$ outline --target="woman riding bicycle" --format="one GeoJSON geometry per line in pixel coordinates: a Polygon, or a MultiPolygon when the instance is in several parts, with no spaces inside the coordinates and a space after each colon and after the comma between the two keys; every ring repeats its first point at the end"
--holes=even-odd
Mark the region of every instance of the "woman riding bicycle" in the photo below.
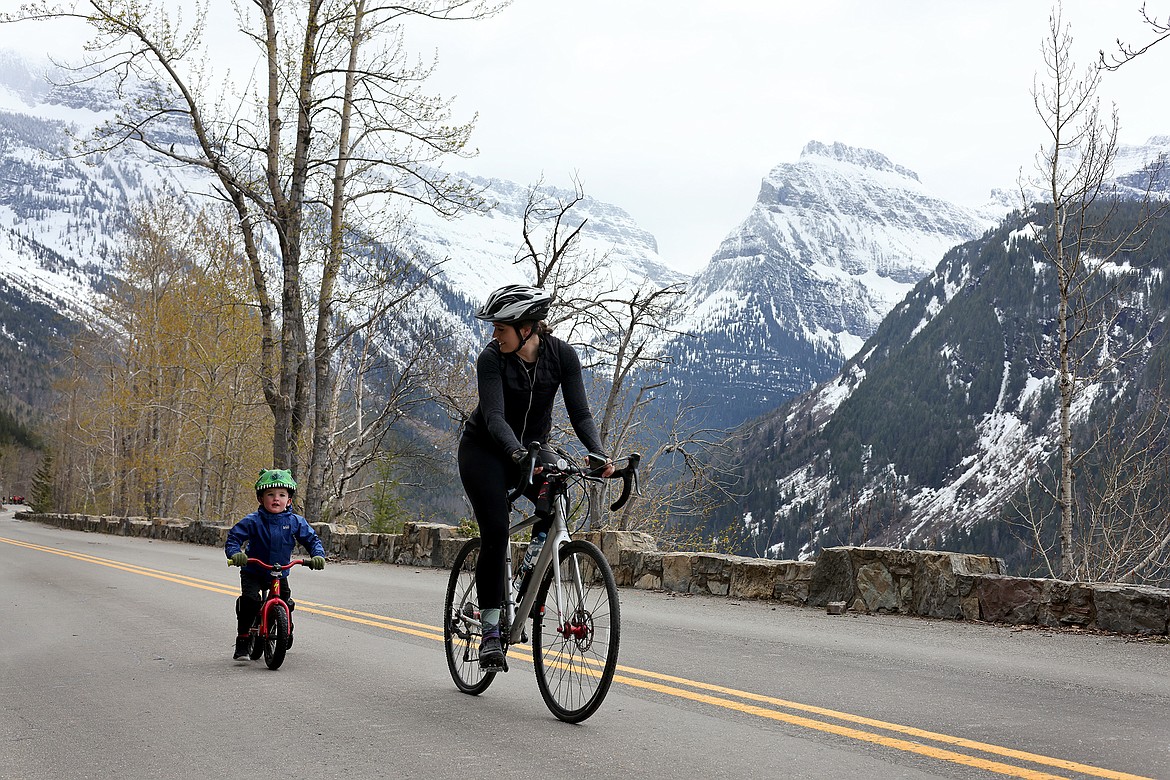
{"type": "MultiPolygon", "coordinates": [[[[547,442],[552,426],[552,408],[560,387],[568,418],[576,434],[589,453],[590,463],[603,468],[601,476],[609,476],[615,470],[602,446],[586,397],[580,361],[572,346],[552,335],[545,321],[554,296],[537,287],[513,284],[494,291],[475,317],[493,323],[493,339],[479,355],[476,364],[479,403],[465,425],[458,448],[459,473],[480,530],[482,545],[475,572],[482,624],[480,662],[482,669],[505,670],[499,623],[503,599],[504,563],[508,548],[509,505],[506,494],[521,479],[521,465],[527,457],[526,444],[534,441],[547,442]]],[[[534,537],[549,527],[543,520],[532,528],[534,537]]]]}

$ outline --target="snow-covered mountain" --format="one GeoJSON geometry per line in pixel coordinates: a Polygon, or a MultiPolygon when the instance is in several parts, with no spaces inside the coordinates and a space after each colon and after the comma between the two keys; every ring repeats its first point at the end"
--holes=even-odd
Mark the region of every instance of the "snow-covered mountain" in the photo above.
{"type": "MultiPolygon", "coordinates": [[[[728,428],[771,409],[834,374],[911,286],[931,269],[946,249],[990,227],[991,217],[932,196],[913,173],[873,151],[812,142],[796,163],[778,165],[764,178],[756,206],[689,286],[674,327],[686,334],[665,346],[675,360],[670,377],[678,396],[718,409],[713,422],[728,428]]],[[[76,319],[91,321],[107,274],[117,274],[119,248],[134,205],[167,193],[198,201],[211,185],[202,172],[162,164],[131,144],[98,158],[69,158],[73,137],[84,137],[111,113],[115,101],[99,82],[68,90],[50,89],[45,70],[7,54],[0,57],[0,162],[7,182],[0,194],[0,281],[76,319]]],[[[409,246],[423,264],[440,261],[440,273],[416,304],[431,321],[430,332],[452,332],[469,350],[483,341],[483,329],[469,316],[488,291],[506,282],[531,280],[532,269],[517,260],[529,187],[502,179],[472,179],[491,209],[449,220],[421,207],[410,208],[409,246]]],[[[645,281],[661,286],[689,281],[658,255],[655,239],[619,207],[586,197],[574,208],[573,219],[585,219],[580,252],[601,259],[605,282],[633,286],[645,281]]],[[[182,128],[174,128],[175,143],[186,143],[182,128]]],[[[573,194],[549,189],[550,197],[570,198],[573,194]]]]}
{"type": "Polygon", "coordinates": [[[894,305],[935,266],[947,249],[975,237],[994,224],[971,210],[931,194],[914,173],[875,151],[813,141],[806,145],[797,163],[776,165],[763,180],[757,200],[746,220],[724,240],[711,262],[691,286],[685,324],[698,333],[719,323],[741,322],[765,300],[777,308],[777,324],[811,343],[851,357],[894,305]]]}
{"type": "MultiPolygon", "coordinates": [[[[664,346],[674,359],[669,378],[678,397],[713,410],[706,422],[728,428],[771,409],[833,375],[907,291],[933,267],[946,249],[983,232],[1006,207],[993,204],[991,214],[963,208],[932,195],[912,172],[874,151],[812,142],[796,163],[778,165],[763,180],[757,202],[743,223],[729,235],[706,268],[692,280],[673,327],[685,334],[664,346]]],[[[200,170],[164,165],[133,144],[89,160],[69,157],[73,138],[84,137],[110,114],[116,102],[99,81],[69,90],[50,89],[45,71],[13,56],[0,56],[0,161],[7,184],[0,193],[0,282],[77,320],[92,322],[108,274],[117,274],[119,249],[134,206],[166,193],[199,203],[211,184],[200,170]]],[[[490,209],[449,220],[417,205],[409,208],[409,248],[423,265],[439,261],[439,275],[419,296],[414,310],[428,320],[427,333],[450,333],[469,350],[483,342],[483,328],[469,316],[488,291],[503,283],[531,280],[532,268],[517,262],[529,187],[502,179],[472,179],[490,209]]],[[[661,286],[689,281],[658,255],[655,239],[619,207],[586,197],[576,205],[572,218],[585,221],[580,252],[600,259],[606,283],[633,286],[645,281],[661,286]]],[[[190,143],[178,126],[172,130],[176,144],[190,143]]],[[[575,194],[546,189],[551,198],[572,198],[575,194]]],[[[386,338],[410,338],[406,330],[397,329],[386,338]]]]}
{"type": "MultiPolygon", "coordinates": [[[[1055,274],[1039,248],[1048,215],[1043,207],[1030,213],[1016,212],[978,239],[956,247],[889,312],[875,333],[832,379],[753,423],[741,451],[747,485],[736,523],[751,534],[750,549],[775,557],[812,557],[825,545],[860,544],[967,549],[1006,557],[1025,571],[1030,547],[1018,542],[1023,521],[1015,501],[1035,477],[1044,475],[1056,450],[1057,413],[1054,362],[1055,274]]],[[[1080,441],[1104,442],[1086,468],[1106,468],[1104,449],[1122,450],[1130,433],[1140,431],[1154,401],[1164,397],[1167,254],[1170,225],[1163,213],[1140,202],[1148,190],[1164,199],[1170,190],[1156,166],[1170,159],[1170,137],[1154,137],[1145,144],[1118,149],[1115,191],[1132,200],[1114,208],[1107,231],[1143,223],[1141,238],[1104,263],[1083,296],[1101,306],[1086,318],[1089,323],[1108,322],[1111,328],[1087,361],[1096,366],[1119,360],[1106,374],[1086,381],[1073,414],[1080,441]]],[[[1102,222],[1109,205],[1104,198],[1089,223],[1102,222]]],[[[1156,443],[1142,454],[1154,459],[1165,443],[1156,443]]],[[[1090,472],[1078,483],[1091,491],[1096,481],[1090,472]]]]}
{"type": "MultiPolygon", "coordinates": [[[[414,240],[430,256],[442,260],[441,273],[445,282],[474,301],[481,301],[489,292],[502,284],[512,282],[531,283],[532,268],[514,261],[522,244],[523,215],[530,187],[499,178],[468,177],[468,181],[479,190],[490,209],[484,212],[465,214],[456,219],[446,219],[425,208],[417,207],[411,211],[414,240]]],[[[585,196],[572,210],[573,222],[586,221],[579,247],[580,253],[604,259],[603,272],[616,283],[635,285],[645,279],[659,285],[686,282],[687,276],[669,267],[659,255],[654,236],[642,228],[620,207],[585,196]]],[[[543,190],[548,196],[568,200],[574,198],[574,193],[545,185],[543,190]]]]}
{"type": "MultiPolygon", "coordinates": [[[[109,275],[118,275],[120,249],[134,208],[164,196],[187,199],[193,208],[207,204],[212,182],[204,171],[163,161],[136,145],[127,144],[100,156],[77,157],[74,140],[86,137],[112,114],[117,101],[100,80],[66,89],[49,85],[58,80],[47,63],[33,63],[12,53],[0,54],[0,286],[10,293],[47,306],[67,317],[91,325],[100,322],[99,305],[109,275]]],[[[523,214],[529,187],[498,179],[472,179],[489,209],[450,220],[412,202],[402,206],[409,220],[408,236],[395,251],[410,253],[422,267],[439,263],[434,282],[417,297],[415,313],[431,318],[432,331],[453,332],[457,341],[470,350],[484,341],[483,327],[469,316],[490,290],[506,282],[531,281],[532,268],[515,262],[522,240],[523,214]]],[[[580,236],[580,252],[598,259],[607,282],[636,285],[646,280],[663,285],[686,280],[658,257],[654,238],[620,208],[585,196],[575,207],[571,218],[587,222],[580,236]]],[[[177,145],[192,144],[192,138],[177,126],[172,139],[177,145]]],[[[548,197],[566,199],[574,194],[545,187],[548,197]]],[[[395,215],[395,204],[386,204],[395,215]]]]}
{"type": "Polygon", "coordinates": [[[108,115],[111,96],[96,85],[89,90],[51,91],[46,69],[9,54],[0,55],[0,233],[0,281],[31,300],[51,306],[68,316],[88,322],[96,318],[94,292],[103,288],[105,275],[115,267],[121,237],[133,205],[152,193],[179,192],[184,184],[171,173],[160,169],[132,148],[99,159],[75,157],[72,153],[72,136],[88,132],[108,115]]]}
{"type": "Polygon", "coordinates": [[[763,180],[756,203],[745,220],[724,241],[706,268],[692,281],[677,328],[691,336],[679,338],[671,351],[679,355],[675,382],[696,403],[709,405],[717,422],[733,424],[769,410],[832,376],[875,330],[885,315],[932,269],[947,250],[986,231],[1008,208],[995,203],[980,211],[959,206],[931,193],[913,172],[875,151],[813,141],[806,146],[797,162],[776,165],[763,180]]]}

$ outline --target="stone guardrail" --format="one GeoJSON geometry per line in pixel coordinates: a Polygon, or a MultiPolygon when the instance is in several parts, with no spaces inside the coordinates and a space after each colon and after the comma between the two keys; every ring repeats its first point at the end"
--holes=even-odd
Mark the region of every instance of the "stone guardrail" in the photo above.
{"type": "MultiPolygon", "coordinates": [[[[1166,636],[1170,625],[1170,590],[1137,585],[1078,582],[1007,576],[1001,559],[975,554],[866,547],[827,547],[816,561],[781,561],[699,552],[661,552],[647,533],[601,531],[578,535],[597,544],[612,566],[619,586],[746,599],[774,600],[793,605],[826,608],[830,613],[906,614],[933,618],[1054,627],[1075,627],[1127,634],[1166,636]]],[[[402,534],[361,533],[353,526],[313,524],[328,554],[336,559],[448,568],[465,540],[456,527],[439,524],[406,523],[402,534]]],[[[222,547],[231,526],[193,521],[20,512],[16,518],[79,531],[143,537],[222,547]]],[[[522,554],[523,544],[513,543],[513,556],[522,554]]]]}

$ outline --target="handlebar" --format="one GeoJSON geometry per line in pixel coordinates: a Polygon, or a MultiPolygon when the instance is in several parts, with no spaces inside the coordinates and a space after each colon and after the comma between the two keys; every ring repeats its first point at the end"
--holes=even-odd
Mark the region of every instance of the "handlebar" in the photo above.
{"type": "MultiPolygon", "coordinates": [[[[270,564],[264,560],[251,557],[248,557],[246,562],[256,564],[271,571],[279,570],[282,571],[288,570],[297,565],[303,565],[310,568],[310,561],[305,559],[299,559],[291,560],[288,564],[280,565],[270,564]]],[[[229,559],[227,564],[229,567],[235,564],[229,559]]]]}
{"type": "Polygon", "coordinates": [[[610,511],[617,511],[626,503],[631,493],[631,489],[637,489],[637,468],[640,462],[640,453],[631,453],[627,458],[627,465],[621,469],[615,470],[609,478],[620,478],[624,481],[622,491],[619,497],[610,507],[610,511]]]}
{"type": "Polygon", "coordinates": [[[526,484],[532,486],[538,455],[542,445],[538,442],[534,441],[527,444],[527,454],[525,459],[526,469],[526,484]]]}
{"type": "Polygon", "coordinates": [[[542,445],[538,442],[532,442],[527,445],[527,454],[523,463],[521,483],[509,493],[508,500],[510,504],[523,493],[525,487],[533,484],[537,466],[539,465],[543,473],[571,475],[579,476],[587,480],[598,481],[605,479],[623,479],[622,491],[619,497],[610,507],[610,511],[618,511],[628,500],[631,492],[637,490],[637,470],[641,457],[639,453],[632,453],[625,458],[627,464],[620,469],[616,469],[607,477],[601,477],[605,464],[592,469],[583,468],[572,463],[562,456],[555,464],[538,464],[538,457],[542,445]]]}

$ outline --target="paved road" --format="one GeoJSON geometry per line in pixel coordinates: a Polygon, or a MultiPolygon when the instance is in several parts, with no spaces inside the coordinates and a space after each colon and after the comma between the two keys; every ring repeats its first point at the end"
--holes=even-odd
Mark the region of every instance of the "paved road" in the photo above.
{"type": "Polygon", "coordinates": [[[372,564],[332,564],[320,573],[297,568],[293,581],[298,607],[297,643],[280,671],[230,660],[237,575],[216,548],[70,532],[21,521],[0,511],[0,780],[183,779],[239,776],[355,778],[554,777],[629,778],[931,778],[1170,777],[1170,644],[1158,642],[892,617],[829,616],[818,610],[624,590],[621,668],[608,698],[594,718],[574,727],[555,720],[541,701],[529,664],[519,661],[480,698],[455,692],[444,663],[439,617],[445,574],[439,571],[372,564]]]}

